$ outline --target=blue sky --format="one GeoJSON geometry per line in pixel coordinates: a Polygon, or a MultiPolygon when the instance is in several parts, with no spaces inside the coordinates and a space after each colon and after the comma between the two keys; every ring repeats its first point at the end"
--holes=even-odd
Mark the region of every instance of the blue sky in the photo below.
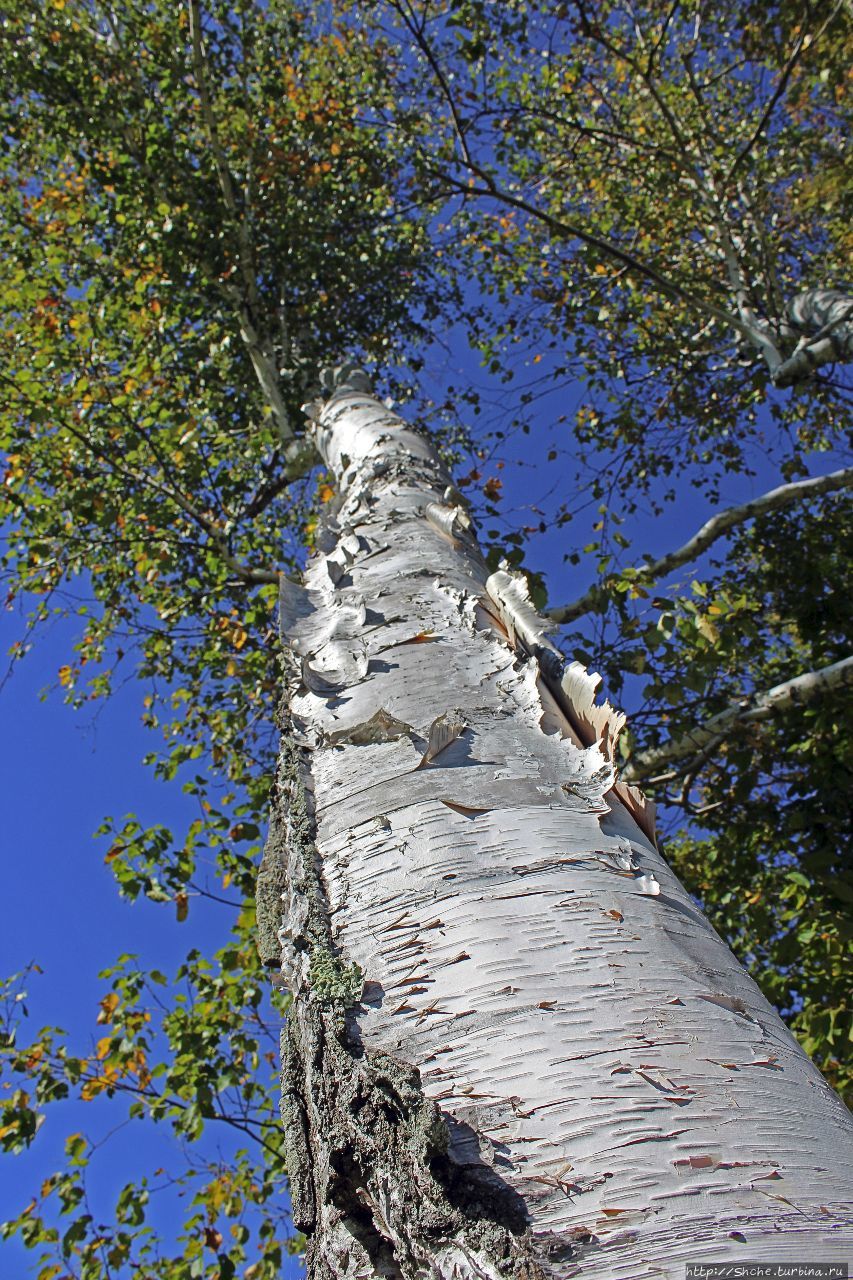
{"type": "MultiPolygon", "coordinates": [[[[158,782],[140,760],[155,744],[140,720],[142,690],[131,682],[88,717],[65,706],[56,688],[45,700],[40,695],[67,658],[77,629],[73,619],[50,625],[27,658],[19,663],[0,700],[5,731],[0,739],[3,821],[2,851],[7,903],[0,945],[0,970],[5,976],[36,960],[44,972],[28,981],[29,1030],[51,1023],[70,1030],[76,1049],[84,1052],[104,1031],[95,1024],[99,1003],[109,986],[96,975],[122,952],[142,953],[146,967],[173,973],[192,944],[211,951],[229,927],[228,908],[194,899],[187,923],[176,925],[174,905],[121,901],[103,859],[107,843],[91,837],[105,815],[135,811],[145,824],[159,822],[180,829],[193,814],[194,802],[177,787],[158,782]]],[[[100,1146],[87,1180],[94,1216],[109,1221],[116,1196],[123,1185],[141,1173],[178,1172],[184,1159],[168,1127],[125,1122],[125,1102],[101,1098],[95,1103],[65,1102],[48,1107],[46,1121],[29,1152],[0,1159],[0,1220],[22,1210],[48,1173],[63,1166],[64,1137],[78,1130],[100,1146]]],[[[180,1226],[183,1206],[163,1175],[153,1177],[150,1222],[164,1239],[180,1226]]],[[[0,1242],[1,1280],[27,1280],[36,1273],[36,1255],[14,1240],[0,1242]]],[[[211,1159],[227,1158],[235,1143],[214,1128],[198,1149],[211,1159]]],[[[0,612],[0,653],[21,634],[18,616],[0,612]]],[[[295,1259],[283,1275],[299,1274],[295,1259]]]]}

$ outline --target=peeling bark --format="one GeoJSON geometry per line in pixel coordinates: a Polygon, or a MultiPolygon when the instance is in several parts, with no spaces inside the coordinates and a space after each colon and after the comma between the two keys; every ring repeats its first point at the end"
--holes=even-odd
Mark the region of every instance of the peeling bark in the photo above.
{"type": "Polygon", "coordinates": [[[853,1131],[849,1115],[656,852],[639,793],[617,787],[611,750],[622,716],[593,701],[598,678],[562,662],[517,577],[487,574],[466,514],[427,439],[406,427],[352,376],[314,415],[317,448],[338,479],[340,498],[301,585],[283,580],[281,612],[289,690],[277,797],[264,867],[264,959],[273,963],[276,926],[284,977],[295,998],[283,1045],[283,1098],[294,1221],[310,1234],[308,1276],[448,1280],[588,1276],[603,1280],[682,1275],[685,1261],[844,1259],[852,1247],[853,1131]]]}

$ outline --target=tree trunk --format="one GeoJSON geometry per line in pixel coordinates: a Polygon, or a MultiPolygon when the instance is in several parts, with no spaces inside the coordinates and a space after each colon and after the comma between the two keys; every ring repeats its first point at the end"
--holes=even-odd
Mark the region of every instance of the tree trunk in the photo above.
{"type": "Polygon", "coordinates": [[[291,674],[276,805],[258,893],[263,958],[282,967],[294,1000],[283,1044],[283,1103],[294,1222],[309,1234],[309,1277],[623,1277],[682,1276],[685,1261],[846,1259],[850,1255],[853,1148],[851,1117],[657,853],[638,793],[615,786],[610,754],[621,716],[592,704],[597,678],[558,659],[519,579],[487,571],[462,508],[430,443],[368,394],[361,374],[352,374],[316,414],[317,448],[338,479],[340,500],[300,585],[282,583],[282,623],[291,674]]]}

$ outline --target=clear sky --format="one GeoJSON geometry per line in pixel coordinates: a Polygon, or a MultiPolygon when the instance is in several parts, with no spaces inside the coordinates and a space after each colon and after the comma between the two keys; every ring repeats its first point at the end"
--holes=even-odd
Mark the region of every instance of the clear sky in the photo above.
{"type": "MultiPolygon", "coordinates": [[[[144,824],[162,823],[180,830],[193,815],[193,802],[176,786],[158,782],[140,760],[156,743],[140,721],[141,687],[130,682],[88,716],[66,707],[56,689],[43,701],[40,691],[56,681],[77,629],[73,621],[54,624],[17,668],[0,696],[0,778],[2,782],[2,861],[5,885],[4,929],[0,938],[0,970],[6,976],[35,959],[44,972],[28,983],[29,1028],[55,1024],[71,1031],[76,1050],[85,1052],[105,1030],[95,1024],[99,1003],[109,986],[96,975],[122,953],[142,953],[146,967],[173,974],[191,945],[213,951],[230,924],[227,908],[194,898],[187,922],[178,926],[173,904],[121,901],[105,861],[106,841],[91,839],[105,815],[135,811],[144,824]]],[[[125,1122],[126,1100],[99,1098],[96,1103],[68,1102],[52,1105],[31,1149],[19,1157],[0,1157],[0,1220],[21,1211],[47,1174],[64,1166],[63,1143],[68,1133],[81,1131],[101,1147],[91,1164],[87,1185],[93,1216],[109,1221],[120,1187],[143,1172],[151,1176],[151,1223],[164,1239],[180,1228],[183,1207],[168,1183],[168,1174],[179,1171],[184,1159],[168,1126],[125,1122]]],[[[13,1240],[0,1242],[0,1280],[27,1280],[36,1273],[36,1254],[13,1240]]],[[[211,1126],[210,1136],[193,1148],[194,1154],[226,1159],[236,1145],[229,1134],[211,1126]]],[[[0,653],[22,634],[18,616],[0,610],[0,653]]],[[[295,1258],[285,1267],[284,1278],[300,1273],[295,1258]]]]}

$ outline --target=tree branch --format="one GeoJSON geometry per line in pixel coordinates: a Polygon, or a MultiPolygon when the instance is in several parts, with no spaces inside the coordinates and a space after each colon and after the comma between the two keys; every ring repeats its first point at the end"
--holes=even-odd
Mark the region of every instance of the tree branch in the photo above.
{"type": "MultiPolygon", "coordinates": [[[[87,433],[80,430],[65,418],[61,425],[74,439],[118,476],[137,485],[141,490],[153,492],[171,502],[206,533],[229,569],[241,580],[252,585],[279,583],[279,572],[271,568],[254,569],[241,563],[230,551],[228,535],[219,525],[177,489],[167,483],[158,481],[138,471],[123,460],[119,461],[105,449],[99,446],[87,433]]],[[[23,400],[32,405],[37,405],[17,384],[13,378],[0,372],[0,380],[8,383],[23,400]]]]}
{"type": "MultiPolygon", "coordinates": [[[[774,92],[767,104],[753,133],[735,157],[725,177],[723,185],[728,185],[737,170],[766,130],[775,107],[785,92],[791,76],[804,51],[813,46],[837,15],[843,6],[844,0],[840,0],[813,37],[807,32],[801,30],[793,50],[784,69],[774,92]]],[[[802,17],[808,15],[808,7],[802,17]]]]}
{"type": "MultiPolygon", "coordinates": [[[[575,223],[566,222],[499,187],[493,175],[476,160],[467,142],[464,129],[449,85],[421,28],[416,28],[410,16],[403,12],[401,0],[391,1],[425,58],[448,108],[460,155],[457,164],[472,177],[479,179],[483,186],[477,187],[429,165],[425,166],[433,175],[465,196],[487,197],[514,208],[541,222],[562,239],[576,239],[652,283],[665,295],[719,321],[728,328],[732,328],[751,341],[755,340],[753,330],[739,316],[689,292],[651,265],[642,262],[612,242],[585,230],[575,223]]],[[[583,21],[589,21],[583,9],[582,0],[576,0],[583,21]]],[[[675,133],[682,146],[686,148],[676,129],[675,133]]],[[[617,51],[631,65],[631,60],[617,51]]]]}
{"type": "Polygon", "coordinates": [[[792,707],[805,705],[835,690],[853,683],[853,655],[816,671],[806,673],[767,690],[746,696],[680,737],[658,747],[652,748],[635,756],[621,772],[621,781],[634,784],[653,777],[660,769],[700,755],[749,724],[770,719],[792,707]]]}
{"type": "Polygon", "coordinates": [[[254,265],[254,252],[246,217],[241,210],[234,184],[219,137],[216,120],[207,84],[199,0],[188,0],[189,26],[192,45],[193,72],[198,90],[204,126],[213,157],[223,200],[236,228],[239,267],[244,293],[236,297],[241,335],[252,364],[259,385],[281,439],[287,444],[296,438],[281,394],[274,356],[262,341],[256,327],[262,311],[254,265]]]}
{"type": "Polygon", "coordinates": [[[604,257],[616,262],[655,285],[665,295],[684,304],[691,309],[713,318],[752,341],[752,331],[738,316],[686,290],[652,266],[642,262],[613,243],[585,230],[575,223],[565,221],[498,187],[490,176],[476,164],[470,167],[471,171],[486,184],[482,188],[454,178],[445,172],[433,169],[434,175],[464,195],[491,198],[516,209],[541,222],[562,239],[576,239],[596,250],[604,257]]]}
{"type": "Polygon", "coordinates": [[[738,313],[748,332],[751,343],[763,355],[772,379],[773,379],[782,363],[782,357],[766,326],[759,321],[750,303],[748,289],[742,273],[733,241],[724,218],[715,216],[722,243],[730,284],[735,297],[738,313]]]}
{"type": "Polygon", "coordinates": [[[463,122],[452,94],[450,86],[430,43],[425,37],[423,24],[416,24],[410,7],[399,0],[392,0],[392,6],[400,16],[407,29],[425,58],[437,81],[450,113],[454,131],[464,162],[471,169],[474,163],[469,150],[463,122]]]}
{"type": "Polygon", "coordinates": [[[839,360],[850,361],[853,357],[853,297],[838,290],[826,289],[809,289],[799,294],[788,308],[792,326],[803,329],[809,326],[818,326],[812,334],[805,333],[793,353],[777,367],[773,376],[773,385],[783,388],[804,380],[812,375],[821,365],[839,360]]]}
{"type": "MultiPolygon", "coordinates": [[[[716,514],[704,523],[698,531],[680,547],[658,558],[636,567],[639,583],[643,585],[657,580],[679,567],[694,560],[731,529],[768,512],[787,506],[791,503],[853,486],[853,467],[840,469],[829,474],[779,486],[754,499],[716,514]]],[[[608,586],[616,580],[612,577],[603,584],[595,584],[580,597],[566,605],[548,610],[547,616],[561,624],[566,624],[588,613],[603,612],[608,600],[608,586]]]]}

